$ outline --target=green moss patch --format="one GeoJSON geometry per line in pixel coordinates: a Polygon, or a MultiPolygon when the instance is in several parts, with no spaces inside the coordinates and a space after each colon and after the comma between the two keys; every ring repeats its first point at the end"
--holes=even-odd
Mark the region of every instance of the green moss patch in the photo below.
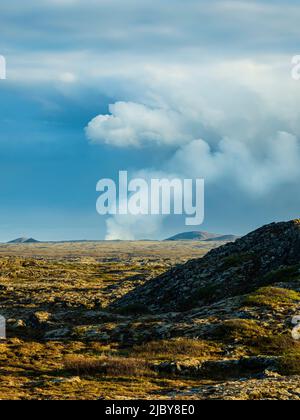
{"type": "Polygon", "coordinates": [[[294,305],[296,303],[300,302],[300,293],[292,290],[280,288],[270,287],[265,287],[260,289],[254,293],[249,295],[246,299],[245,303],[247,306],[266,307],[272,309],[276,309],[282,307],[286,307],[294,305]]]}

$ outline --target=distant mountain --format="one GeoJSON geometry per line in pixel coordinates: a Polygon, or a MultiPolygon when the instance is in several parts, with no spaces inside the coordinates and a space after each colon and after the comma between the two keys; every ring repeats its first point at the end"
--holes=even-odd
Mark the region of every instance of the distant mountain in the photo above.
{"type": "Polygon", "coordinates": [[[34,243],[38,243],[40,242],[32,238],[18,238],[14,240],[13,240],[7,243],[12,244],[25,244],[34,243]]]}
{"type": "Polygon", "coordinates": [[[234,235],[221,235],[223,236],[218,236],[214,238],[210,238],[205,241],[209,241],[207,242],[212,241],[225,241],[223,242],[227,241],[229,242],[230,241],[234,241],[238,239],[239,238],[241,237],[234,235]]]}
{"type": "Polygon", "coordinates": [[[178,234],[167,239],[165,240],[170,241],[183,241],[188,240],[199,241],[203,241],[217,237],[218,235],[207,232],[195,231],[191,231],[193,232],[186,232],[178,234]]]}
{"type": "Polygon", "coordinates": [[[178,234],[170,238],[166,239],[166,241],[233,241],[237,239],[238,237],[234,235],[224,235],[211,233],[207,232],[197,231],[194,231],[190,232],[186,232],[178,234]]]}

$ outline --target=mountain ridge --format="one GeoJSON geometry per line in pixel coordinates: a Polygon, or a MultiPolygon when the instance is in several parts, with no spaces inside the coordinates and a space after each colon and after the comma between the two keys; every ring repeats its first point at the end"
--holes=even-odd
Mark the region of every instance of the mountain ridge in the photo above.
{"type": "Polygon", "coordinates": [[[155,310],[162,307],[165,312],[180,311],[196,307],[208,301],[213,303],[225,298],[229,298],[248,293],[260,287],[272,284],[272,278],[269,278],[270,274],[279,270],[290,269],[300,262],[300,220],[296,219],[288,222],[274,223],[264,226],[233,242],[228,243],[211,251],[202,258],[188,261],[186,264],[180,265],[153,279],[126,295],[117,302],[115,306],[120,306],[139,303],[155,310]]]}
{"type": "Polygon", "coordinates": [[[227,235],[221,234],[212,233],[204,231],[192,231],[190,232],[185,232],[177,234],[171,237],[166,239],[165,241],[210,241],[210,242],[214,241],[218,242],[227,241],[233,241],[239,238],[238,236],[230,234],[227,235]]]}

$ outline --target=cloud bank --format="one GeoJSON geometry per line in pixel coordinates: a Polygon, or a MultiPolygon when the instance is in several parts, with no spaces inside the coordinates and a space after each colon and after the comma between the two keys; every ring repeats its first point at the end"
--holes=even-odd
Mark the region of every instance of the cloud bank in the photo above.
{"type": "MultiPolygon", "coordinates": [[[[87,138],[94,144],[105,144],[118,149],[148,149],[153,153],[162,148],[168,150],[168,158],[157,162],[155,167],[144,168],[149,177],[151,172],[161,170],[168,177],[172,174],[185,178],[205,178],[207,188],[235,191],[236,196],[263,197],[267,200],[271,194],[294,185],[300,179],[300,112],[296,105],[300,102],[300,90],[295,93],[295,83],[284,74],[285,69],[276,58],[273,62],[238,61],[215,63],[212,67],[207,63],[201,67],[193,68],[182,66],[166,73],[156,68],[151,77],[146,78],[152,82],[139,81],[145,84],[139,102],[123,101],[110,105],[108,114],[98,116],[91,120],[86,129],[87,138]]],[[[112,229],[122,226],[123,232],[122,238],[136,237],[132,230],[139,231],[133,220],[117,219],[108,220],[109,238],[118,236],[112,229]],[[124,234],[126,228],[130,233],[124,234]]]]}
{"type": "MultiPolygon", "coordinates": [[[[172,0],[172,8],[169,2],[158,0],[48,0],[32,1],[11,0],[1,5],[0,24],[1,30],[0,53],[6,56],[8,64],[8,81],[2,91],[1,111],[3,132],[0,141],[4,169],[13,159],[14,165],[9,166],[12,175],[4,179],[3,184],[10,182],[10,193],[14,200],[19,177],[26,173],[26,183],[31,186],[30,209],[40,207],[42,187],[32,188],[39,178],[42,183],[40,164],[45,173],[43,185],[53,185],[53,171],[58,177],[49,202],[56,201],[60,212],[75,204],[65,191],[59,194],[56,184],[69,188],[68,175],[78,187],[76,207],[85,207],[85,225],[94,197],[91,187],[96,177],[113,176],[120,169],[130,169],[133,175],[143,170],[145,177],[158,171],[166,176],[204,177],[206,181],[208,229],[221,231],[225,228],[241,233],[266,222],[298,216],[300,204],[299,194],[300,84],[291,79],[291,56],[299,55],[300,19],[300,5],[298,0],[252,0],[185,0],[172,0]],[[33,167],[35,155],[37,170],[33,175],[19,164],[26,158],[25,168],[33,167]],[[82,131],[86,125],[87,143],[82,131]],[[57,171],[58,160],[62,171],[57,171]]],[[[184,225],[176,219],[167,234],[165,226],[170,220],[123,220],[117,218],[108,220],[108,238],[163,237],[182,229],[184,225]]],[[[97,220],[98,225],[91,231],[101,230],[103,221],[97,220]]],[[[3,201],[7,200],[7,194],[3,191],[3,201]]]]}
{"type": "Polygon", "coordinates": [[[150,143],[155,143],[158,145],[180,145],[182,141],[192,138],[181,128],[181,115],[176,111],[165,109],[152,109],[142,104],[129,102],[118,102],[109,107],[110,115],[100,115],[94,118],[89,124],[86,130],[87,136],[93,143],[103,143],[118,147],[135,147],[144,146],[150,143]]]}

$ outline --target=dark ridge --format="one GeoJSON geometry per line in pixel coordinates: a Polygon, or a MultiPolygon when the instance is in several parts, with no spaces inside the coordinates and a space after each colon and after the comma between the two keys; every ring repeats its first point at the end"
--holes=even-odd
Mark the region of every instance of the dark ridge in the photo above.
{"type": "Polygon", "coordinates": [[[185,264],[181,265],[150,281],[126,295],[113,305],[117,307],[135,304],[144,305],[150,310],[160,310],[160,312],[183,311],[209,303],[213,303],[225,298],[249,293],[258,287],[274,283],[280,273],[284,276],[285,272],[299,271],[300,255],[300,219],[287,222],[275,223],[265,226],[239,239],[211,251],[203,258],[189,261],[185,264]]]}

